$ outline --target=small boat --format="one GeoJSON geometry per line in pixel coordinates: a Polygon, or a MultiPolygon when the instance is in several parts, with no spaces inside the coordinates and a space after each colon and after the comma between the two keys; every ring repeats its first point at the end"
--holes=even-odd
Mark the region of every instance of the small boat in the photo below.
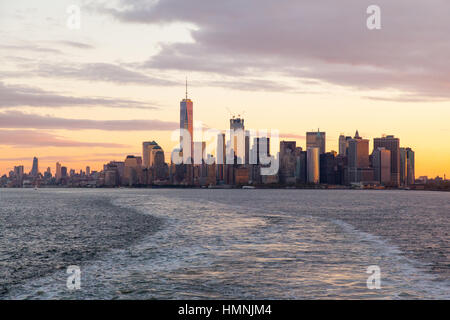
{"type": "Polygon", "coordinates": [[[243,186],[242,189],[255,189],[255,187],[253,186],[243,186]]]}

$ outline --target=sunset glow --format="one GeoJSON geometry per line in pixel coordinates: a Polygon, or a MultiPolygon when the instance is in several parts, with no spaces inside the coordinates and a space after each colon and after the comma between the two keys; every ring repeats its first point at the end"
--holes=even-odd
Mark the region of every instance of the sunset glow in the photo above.
{"type": "Polygon", "coordinates": [[[448,19],[440,8],[429,6],[420,11],[428,18],[411,20],[421,4],[404,8],[387,1],[378,1],[385,9],[382,30],[369,32],[365,25],[365,3],[350,0],[346,6],[329,1],[311,7],[292,3],[276,4],[265,1],[233,7],[235,1],[217,2],[199,1],[194,5],[172,1],[163,1],[150,5],[137,0],[135,6],[126,7],[121,2],[61,1],[18,1],[10,2],[2,1],[0,5],[1,65],[0,78],[0,174],[6,174],[17,165],[24,165],[26,173],[30,170],[34,156],[38,157],[41,172],[50,166],[53,172],[57,161],[77,171],[89,166],[94,170],[101,170],[104,164],[112,160],[123,161],[128,154],[140,155],[142,141],[156,140],[166,153],[166,160],[177,142],[170,139],[172,130],[179,125],[179,101],[184,97],[184,78],[189,77],[189,97],[194,101],[194,119],[212,128],[227,129],[230,113],[244,114],[247,129],[279,129],[282,139],[295,140],[299,146],[305,147],[305,132],[319,129],[327,133],[327,151],[338,150],[338,134],[353,135],[356,130],[373,145],[373,138],[389,133],[399,137],[401,146],[415,149],[416,177],[427,175],[431,177],[449,175],[450,151],[448,142],[450,138],[449,77],[448,66],[449,44],[448,19]],[[81,7],[81,28],[73,30],[67,27],[67,7],[74,3],[81,7]],[[217,21],[204,12],[223,14],[223,21],[217,21]],[[309,19],[309,10],[322,13],[309,19]],[[340,20],[334,26],[330,14],[340,20]],[[253,12],[252,19],[244,19],[249,12],[253,12]],[[238,23],[228,24],[236,16],[238,23]]]}

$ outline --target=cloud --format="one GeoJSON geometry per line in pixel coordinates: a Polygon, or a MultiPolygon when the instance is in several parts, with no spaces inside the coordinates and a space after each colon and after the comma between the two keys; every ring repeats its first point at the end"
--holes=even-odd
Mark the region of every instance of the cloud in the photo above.
{"type": "Polygon", "coordinates": [[[97,5],[96,10],[126,23],[157,24],[185,23],[196,26],[191,29],[192,43],[163,44],[158,54],[148,59],[142,66],[153,69],[208,72],[237,77],[261,75],[274,72],[290,78],[315,80],[353,89],[400,92],[399,97],[413,95],[416,100],[450,99],[450,65],[448,59],[450,52],[450,25],[448,21],[450,2],[439,0],[422,1],[418,0],[380,0],[376,3],[381,9],[382,30],[369,31],[366,26],[367,7],[373,3],[367,0],[280,1],[266,0],[237,0],[219,1],[201,0],[183,1],[175,0],[153,1],[134,0],[130,1],[118,1],[118,5],[97,5]]]}
{"type": "Polygon", "coordinates": [[[295,91],[295,89],[291,86],[280,82],[268,80],[258,79],[240,79],[235,81],[231,80],[219,80],[205,81],[201,83],[206,86],[219,87],[224,87],[233,89],[237,90],[254,91],[295,91]]]}
{"type": "Polygon", "coordinates": [[[77,65],[73,64],[55,64],[43,63],[38,65],[36,69],[30,71],[30,73],[41,77],[69,78],[81,80],[96,81],[102,81],[123,84],[153,85],[158,86],[165,86],[178,85],[179,83],[169,80],[147,75],[143,73],[131,70],[121,66],[108,63],[89,63],[77,65]]]}
{"type": "Polygon", "coordinates": [[[7,85],[0,81],[0,108],[23,107],[21,106],[34,107],[49,107],[54,108],[79,106],[86,107],[98,107],[96,106],[115,108],[129,108],[152,109],[158,109],[155,107],[150,106],[145,103],[133,100],[121,99],[116,99],[101,97],[79,97],[67,96],[33,87],[16,85],[7,85]]]}
{"type": "Polygon", "coordinates": [[[94,142],[82,142],[69,140],[59,136],[43,132],[31,130],[0,130],[0,145],[18,146],[25,147],[91,147],[114,148],[123,148],[128,146],[126,145],[114,143],[94,142]]]}
{"type": "Polygon", "coordinates": [[[23,113],[18,111],[6,111],[0,114],[0,128],[22,128],[45,129],[85,130],[125,131],[151,131],[155,130],[168,131],[178,128],[179,124],[175,122],[171,122],[158,120],[101,120],[79,119],[72,119],[23,113]]]}
{"type": "Polygon", "coordinates": [[[282,138],[301,139],[300,140],[304,139],[302,140],[306,139],[306,136],[304,135],[295,134],[291,133],[281,133],[278,135],[282,138]]]}
{"type": "Polygon", "coordinates": [[[30,51],[36,53],[41,53],[50,54],[48,53],[55,54],[62,54],[62,51],[52,48],[43,47],[32,45],[0,45],[0,48],[3,50],[25,51],[30,51]]]}
{"type": "Polygon", "coordinates": [[[60,44],[71,47],[81,49],[93,49],[94,47],[92,45],[80,42],[72,41],[67,41],[61,40],[63,41],[57,41],[58,44],[60,44]]]}
{"type": "MultiPolygon", "coordinates": [[[[43,156],[39,155],[38,157],[40,161],[48,161],[71,162],[86,162],[103,161],[108,162],[111,160],[104,160],[107,159],[125,159],[127,155],[132,154],[141,154],[138,152],[132,153],[97,153],[86,155],[61,155],[43,156]]],[[[18,157],[0,158],[0,162],[9,162],[16,161],[31,162],[33,157],[27,156],[21,156],[23,157],[18,157]]]]}

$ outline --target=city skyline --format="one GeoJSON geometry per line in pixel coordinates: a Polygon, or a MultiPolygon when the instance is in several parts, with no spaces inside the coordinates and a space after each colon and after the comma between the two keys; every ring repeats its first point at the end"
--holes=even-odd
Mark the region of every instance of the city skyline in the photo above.
{"type": "MultiPolygon", "coordinates": [[[[348,138],[352,139],[351,135],[347,136],[342,133],[338,136],[337,143],[338,148],[334,149],[327,148],[328,143],[336,145],[326,138],[326,131],[321,131],[318,127],[317,131],[306,131],[305,138],[301,139],[296,138],[296,135],[280,135],[280,141],[288,142],[302,140],[304,141],[303,148],[306,150],[312,147],[316,147],[319,151],[318,155],[328,152],[332,152],[341,153],[341,138],[348,138]],[[289,139],[284,139],[286,137],[289,139]]],[[[193,121],[197,121],[193,117],[193,100],[188,98],[187,85],[186,79],[186,96],[180,101],[180,119],[179,128],[187,130],[191,135],[194,130],[193,125],[193,121]],[[189,112],[189,118],[187,115],[189,112]]],[[[64,162],[62,157],[56,162],[44,161],[42,167],[46,167],[45,171],[40,169],[37,163],[41,157],[34,155],[29,171],[27,166],[22,163],[15,163],[13,167],[8,172],[2,173],[0,170],[0,176],[9,172],[13,171],[16,166],[23,167],[24,172],[30,172],[30,175],[36,175],[37,172],[42,173],[53,168],[52,172],[58,172],[58,166],[60,162],[64,162]]],[[[122,157],[137,156],[141,157],[143,162],[144,166],[149,166],[149,161],[146,148],[150,147],[154,144],[161,149],[154,139],[152,142],[142,142],[142,152],[125,152],[122,157]]],[[[103,160],[98,169],[88,161],[82,163],[82,167],[78,167],[67,166],[67,170],[69,169],[75,172],[83,172],[84,167],[95,168],[94,171],[102,171],[105,164],[110,161],[122,160],[120,159],[112,158],[103,160]]],[[[364,141],[367,141],[367,151],[371,150],[375,151],[380,146],[378,141],[395,136],[391,135],[382,134],[381,137],[375,137],[372,139],[365,137],[364,141]]],[[[244,128],[243,125],[244,118],[235,118],[235,115],[231,115],[230,126],[235,128],[234,122],[242,120],[242,124],[234,129],[244,128]]],[[[176,149],[176,143],[172,150],[164,152],[168,159],[171,159],[172,152],[176,149]]],[[[270,147],[277,152],[279,151],[278,145],[276,144],[270,147]]],[[[192,140],[192,151],[193,153],[195,143],[200,141],[192,140]]],[[[400,181],[399,167],[395,168],[398,175],[397,179],[400,181]]],[[[359,131],[357,128],[355,138],[359,138],[359,131]]],[[[404,150],[405,147],[400,148],[400,143],[397,141],[397,147],[404,150]]],[[[434,176],[420,175],[421,176],[426,176],[430,178],[434,178],[434,176]]],[[[262,128],[251,128],[254,130],[259,130],[262,128]]],[[[221,133],[226,130],[218,129],[221,133]]],[[[180,136],[180,145],[183,142],[180,136]]],[[[169,160],[165,162],[171,164],[169,160]]],[[[231,144],[236,145],[235,141],[231,144]]],[[[442,174],[445,178],[446,173],[442,174]]],[[[409,146],[406,149],[411,150],[409,146]]],[[[65,162],[71,163],[71,160],[65,162]]],[[[440,177],[439,173],[436,177],[440,177]]],[[[206,131],[206,128],[201,129],[206,131]]]]}
{"type": "Polygon", "coordinates": [[[0,175],[6,174],[20,163],[29,173],[33,157],[39,158],[40,171],[59,162],[78,171],[88,165],[97,172],[109,160],[122,160],[129,154],[140,154],[141,142],[155,140],[168,153],[177,144],[169,139],[171,131],[179,127],[179,99],[183,96],[185,76],[189,78],[189,95],[195,103],[195,118],[214,128],[227,128],[229,109],[236,115],[244,112],[247,128],[280,129],[280,140],[292,140],[306,148],[305,132],[319,129],[326,133],[327,150],[339,151],[339,135],[352,136],[357,129],[369,143],[369,149],[373,151],[373,139],[385,134],[400,137],[402,146],[414,148],[416,163],[416,176],[449,176],[450,151],[447,147],[450,133],[447,123],[450,116],[446,64],[448,34],[438,30],[447,30],[442,8],[415,2],[411,8],[399,8],[387,1],[379,1],[384,13],[383,29],[371,32],[365,26],[366,6],[355,1],[344,8],[334,3],[314,4],[312,9],[301,2],[283,5],[278,18],[265,13],[274,11],[269,3],[250,4],[228,11],[219,3],[212,5],[202,1],[192,6],[182,5],[183,11],[172,1],[147,6],[131,5],[126,9],[118,3],[110,4],[80,1],[41,2],[38,6],[22,0],[0,5],[1,46],[0,95],[0,175]],[[253,10],[260,10],[251,28],[229,28],[229,24],[194,13],[203,5],[215,15],[222,14],[225,22],[237,16],[243,20],[253,10]],[[72,4],[79,5],[82,17],[80,30],[67,28],[67,7],[72,4]],[[414,18],[418,7],[434,16],[432,27],[414,18]],[[327,6],[346,23],[328,26],[330,12],[327,6]],[[282,22],[291,14],[301,18],[287,30],[282,22]],[[420,41],[412,41],[415,32],[406,32],[413,24],[422,31],[420,41]],[[342,46],[333,40],[336,32],[353,36],[342,40],[342,46]],[[394,20],[399,13],[406,18],[401,21],[394,20]],[[103,31],[102,24],[108,24],[108,32],[103,31]],[[323,13],[312,15],[308,10],[323,13]]]}
{"type": "MultiPolygon", "coordinates": [[[[306,132],[305,142],[307,157],[306,164],[313,160],[318,163],[305,170],[305,182],[316,184],[323,183],[335,173],[328,172],[330,168],[339,164],[333,160],[338,155],[345,159],[348,177],[337,184],[344,184],[366,182],[375,182],[388,185],[401,186],[411,185],[415,183],[415,152],[409,147],[401,147],[399,138],[392,135],[384,135],[373,139],[373,152],[369,153],[369,139],[362,139],[357,129],[354,137],[346,136],[341,133],[338,140],[338,150],[327,150],[326,132],[318,130],[306,132]],[[383,159],[389,159],[389,168],[382,162],[379,152],[386,153],[383,159]],[[382,176],[389,176],[389,182],[384,180],[382,176]],[[363,150],[357,146],[364,142],[363,150]],[[325,175],[321,170],[328,171],[325,175]],[[333,159],[327,159],[330,154],[333,159]],[[328,164],[322,168],[324,162],[328,164]],[[327,156],[322,160],[322,155],[327,156]]],[[[154,168],[155,152],[160,154],[157,161],[162,165],[173,164],[173,154],[179,153],[183,162],[190,158],[196,165],[212,156],[215,164],[259,164],[259,157],[265,153],[260,154],[258,150],[261,128],[257,129],[252,133],[245,129],[244,123],[245,119],[230,113],[230,128],[232,136],[225,140],[225,131],[220,129],[214,129],[218,136],[211,153],[205,152],[207,142],[199,139],[207,138],[204,132],[213,128],[204,127],[201,121],[195,125],[200,126],[194,129],[194,102],[188,98],[188,82],[186,77],[186,89],[185,96],[180,103],[180,110],[179,131],[175,130],[171,133],[179,134],[179,144],[168,152],[164,152],[155,140],[142,142],[142,153],[138,156],[128,153],[124,162],[126,169],[127,161],[133,160],[133,165],[145,168],[154,168]],[[185,133],[190,141],[190,156],[182,156],[185,145],[183,142],[185,133]],[[230,161],[227,155],[228,144],[234,152],[235,161],[230,161]],[[255,160],[250,160],[252,148],[256,148],[255,160]],[[194,150],[202,149],[202,155],[194,154],[194,150]],[[223,146],[223,153],[217,158],[217,153],[223,146]],[[165,153],[169,154],[170,161],[165,161],[165,153]],[[218,143],[223,139],[222,146],[218,143]],[[253,143],[249,140],[255,139],[253,143]]],[[[275,150],[276,154],[274,158],[278,162],[277,166],[284,161],[283,155],[289,157],[284,151],[287,143],[292,154],[296,153],[297,140],[279,140],[277,129],[277,140],[267,139],[267,155],[275,150]]],[[[62,167],[66,173],[62,176],[85,175],[90,176],[91,167],[86,164],[86,170],[70,168],[70,175],[67,167],[62,167]]],[[[9,176],[13,175],[22,177],[26,171],[24,165],[19,164],[9,171],[9,176]]],[[[285,183],[286,179],[298,169],[288,173],[285,168],[280,172],[276,171],[278,183],[285,183]]],[[[39,169],[37,157],[33,157],[33,164],[28,176],[35,177],[39,174],[44,174],[39,169]]],[[[58,181],[61,177],[61,164],[56,161],[54,178],[58,181]]],[[[44,171],[47,178],[53,176],[51,166],[44,171]]],[[[106,160],[99,172],[106,172],[108,165],[106,160]]],[[[270,130],[262,129],[263,134],[271,135],[270,130]]],[[[168,177],[160,172],[160,177],[164,180],[168,177]]],[[[252,178],[252,169],[245,174],[252,178]]],[[[297,182],[301,175],[296,172],[297,182]]],[[[110,160],[109,164],[121,162],[110,160]]],[[[428,179],[428,176],[420,176],[420,178],[428,179]]],[[[331,180],[335,184],[335,176],[331,180]]],[[[215,182],[219,181],[219,174],[215,182]]],[[[170,177],[168,181],[174,182],[170,177]]]]}
{"type": "MultiPolygon", "coordinates": [[[[110,161],[104,164],[102,170],[91,172],[90,166],[86,166],[86,171],[69,169],[57,162],[54,176],[50,167],[42,174],[39,169],[38,158],[34,157],[32,168],[29,174],[25,174],[24,165],[18,165],[7,175],[1,176],[0,187],[60,186],[85,187],[112,187],[125,186],[134,187],[171,186],[220,188],[266,186],[279,187],[283,186],[310,187],[320,185],[333,188],[406,188],[423,189],[428,183],[428,177],[422,176],[416,180],[415,171],[415,151],[409,147],[401,147],[399,138],[391,135],[374,138],[373,151],[369,153],[369,140],[361,137],[357,129],[354,137],[341,134],[339,138],[339,153],[333,150],[326,152],[326,132],[319,130],[306,133],[306,152],[293,141],[279,140],[278,130],[252,129],[245,128],[245,119],[238,115],[231,115],[230,128],[226,131],[205,127],[201,121],[194,121],[194,102],[188,98],[188,84],[186,78],[186,87],[185,98],[181,99],[179,112],[180,116],[179,129],[172,131],[172,139],[179,140],[179,144],[170,152],[170,161],[166,162],[164,151],[155,140],[142,142],[142,152],[140,156],[128,154],[124,161],[110,161]]],[[[445,173],[444,179],[437,177],[429,180],[447,183],[445,173]]]]}

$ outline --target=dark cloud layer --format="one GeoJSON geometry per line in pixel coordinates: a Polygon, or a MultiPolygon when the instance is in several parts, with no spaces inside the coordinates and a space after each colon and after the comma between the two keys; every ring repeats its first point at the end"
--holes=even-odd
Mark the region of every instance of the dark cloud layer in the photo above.
{"type": "Polygon", "coordinates": [[[73,79],[93,81],[102,81],[123,84],[153,85],[158,86],[167,86],[180,84],[166,79],[150,76],[143,73],[126,68],[118,65],[106,63],[90,63],[75,65],[66,64],[62,65],[58,64],[40,63],[35,70],[30,70],[31,74],[43,77],[72,78],[73,79]]]}
{"type": "Polygon", "coordinates": [[[450,98],[450,66],[447,61],[450,54],[450,23],[448,23],[449,1],[439,0],[422,1],[418,0],[380,0],[375,3],[381,7],[382,30],[369,31],[366,26],[367,8],[373,1],[362,0],[284,1],[262,0],[233,0],[223,1],[195,0],[187,1],[171,0],[149,1],[135,0],[131,1],[120,1],[118,6],[105,5],[96,7],[97,11],[110,15],[125,23],[167,24],[175,22],[191,23],[199,27],[191,32],[195,43],[169,44],[163,45],[159,54],[150,58],[143,66],[149,68],[200,71],[233,76],[263,75],[268,71],[296,78],[311,79],[348,87],[369,90],[391,90],[400,94],[393,97],[382,97],[399,101],[438,100],[450,98]]]}
{"type": "Polygon", "coordinates": [[[47,91],[37,88],[27,86],[11,85],[7,85],[0,81],[0,109],[5,108],[28,106],[26,107],[48,107],[52,108],[69,107],[81,106],[84,107],[97,107],[128,108],[158,109],[155,107],[149,106],[145,103],[132,100],[107,98],[103,97],[76,97],[58,94],[58,93],[47,91]]]}
{"type": "Polygon", "coordinates": [[[62,54],[62,51],[52,48],[38,46],[30,44],[14,45],[6,45],[2,44],[1,46],[0,44],[0,49],[5,50],[22,51],[26,51],[35,53],[50,54],[62,54]]]}
{"type": "Polygon", "coordinates": [[[156,130],[167,131],[176,129],[179,125],[178,123],[158,120],[101,120],[79,119],[72,119],[23,113],[18,111],[6,111],[0,114],[0,128],[22,128],[45,129],[87,130],[85,129],[112,131],[149,131],[156,130]]]}
{"type": "Polygon", "coordinates": [[[61,41],[56,42],[58,43],[67,46],[80,49],[91,49],[95,48],[91,45],[86,43],[74,41],[61,40],[61,41]]]}
{"type": "Polygon", "coordinates": [[[83,142],[66,139],[52,134],[39,131],[29,130],[0,130],[0,145],[5,145],[19,147],[91,147],[114,148],[123,148],[128,146],[126,145],[114,143],[94,142],[83,142]]]}

